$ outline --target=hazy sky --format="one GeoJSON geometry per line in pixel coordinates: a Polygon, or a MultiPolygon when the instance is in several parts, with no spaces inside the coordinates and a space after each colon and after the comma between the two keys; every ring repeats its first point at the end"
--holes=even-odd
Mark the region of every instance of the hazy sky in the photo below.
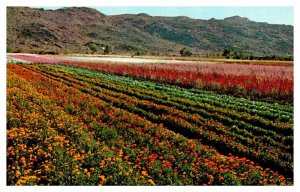
{"type": "MultiPolygon", "coordinates": [[[[251,20],[261,22],[267,22],[273,24],[282,24],[293,25],[293,7],[281,7],[275,6],[271,7],[261,7],[263,6],[255,7],[219,7],[213,6],[215,7],[92,7],[107,15],[113,15],[129,13],[137,14],[138,13],[146,13],[153,16],[187,16],[192,18],[201,19],[209,19],[214,18],[219,19],[223,19],[227,17],[238,15],[240,16],[249,18],[251,20]]],[[[42,7],[45,8],[56,9],[60,7],[42,7]]]]}

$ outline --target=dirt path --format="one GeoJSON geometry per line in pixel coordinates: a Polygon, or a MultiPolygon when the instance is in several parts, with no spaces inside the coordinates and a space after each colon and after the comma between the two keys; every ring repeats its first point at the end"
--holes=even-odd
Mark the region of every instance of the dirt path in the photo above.
{"type": "Polygon", "coordinates": [[[199,61],[189,61],[179,60],[161,59],[143,58],[125,57],[88,57],[70,56],[72,57],[68,57],[68,59],[79,61],[83,61],[96,62],[104,62],[123,63],[128,63],[143,64],[160,63],[199,63],[199,61]]]}

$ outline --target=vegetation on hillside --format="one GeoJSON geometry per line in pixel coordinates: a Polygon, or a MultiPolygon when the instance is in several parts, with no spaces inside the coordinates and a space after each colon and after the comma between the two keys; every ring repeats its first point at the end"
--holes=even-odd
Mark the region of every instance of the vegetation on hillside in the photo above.
{"type": "MultiPolygon", "coordinates": [[[[94,9],[76,7],[53,10],[46,10],[23,7],[7,7],[7,44],[13,51],[34,52],[42,52],[62,53],[66,52],[73,53],[104,53],[101,49],[102,45],[109,45],[114,48],[108,53],[121,53],[134,54],[139,52],[144,54],[153,55],[179,55],[178,51],[185,47],[193,53],[193,55],[222,54],[225,47],[240,53],[251,53],[256,56],[275,55],[293,55],[293,26],[287,25],[276,25],[250,21],[249,19],[236,16],[220,20],[213,19],[207,20],[192,19],[187,17],[153,17],[146,14],[133,15],[129,14],[111,16],[107,16],[94,9]]],[[[243,57],[239,54],[236,54],[235,57],[243,57]]]]}

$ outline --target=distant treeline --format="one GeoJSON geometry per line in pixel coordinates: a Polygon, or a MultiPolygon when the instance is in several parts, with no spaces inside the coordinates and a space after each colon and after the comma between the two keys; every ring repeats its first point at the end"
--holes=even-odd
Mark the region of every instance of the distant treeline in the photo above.
{"type": "MultiPolygon", "coordinates": [[[[252,53],[245,53],[240,51],[236,51],[229,49],[224,49],[223,53],[218,53],[214,54],[212,53],[204,55],[209,58],[221,58],[243,60],[268,60],[289,61],[293,61],[293,56],[291,55],[255,55],[252,53]]],[[[92,43],[89,43],[85,45],[88,46],[92,52],[92,53],[96,53],[111,54],[112,52],[112,46],[110,45],[96,45],[92,43]]],[[[65,54],[69,54],[72,53],[66,50],[61,53],[56,51],[42,50],[34,50],[30,53],[39,54],[46,54],[50,55],[65,54]]],[[[180,50],[179,49],[179,54],[184,57],[195,56],[203,57],[203,55],[193,54],[190,50],[185,47],[180,50]]],[[[132,56],[138,56],[149,55],[158,56],[161,54],[157,53],[148,53],[147,51],[141,50],[137,50],[132,53],[132,56]]],[[[24,52],[20,49],[13,50],[12,48],[8,47],[7,48],[7,53],[20,53],[24,52]]]]}
{"type": "MultiPolygon", "coordinates": [[[[270,55],[255,55],[252,53],[245,53],[240,51],[236,51],[231,49],[224,49],[223,53],[222,54],[218,53],[217,54],[209,53],[211,54],[206,54],[206,57],[211,58],[218,58],[223,57],[227,59],[247,60],[269,60],[288,61],[293,61],[293,56],[291,55],[274,55],[276,54],[270,55]]],[[[183,56],[200,56],[201,58],[201,55],[193,54],[190,50],[185,47],[179,51],[180,55],[183,56]]]]}
{"type": "Polygon", "coordinates": [[[235,51],[230,49],[224,49],[222,56],[228,59],[233,59],[250,60],[272,60],[289,61],[293,61],[293,56],[291,55],[265,55],[261,56],[255,55],[251,53],[244,53],[239,51],[235,51]]]}

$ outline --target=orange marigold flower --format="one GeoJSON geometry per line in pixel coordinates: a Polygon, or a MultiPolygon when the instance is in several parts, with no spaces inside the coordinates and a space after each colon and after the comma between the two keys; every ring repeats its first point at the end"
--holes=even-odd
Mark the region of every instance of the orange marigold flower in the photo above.
{"type": "Polygon", "coordinates": [[[224,177],[220,175],[219,178],[220,181],[224,180],[224,177]]]}
{"type": "Polygon", "coordinates": [[[18,169],[16,172],[16,176],[22,175],[21,174],[21,173],[18,169]]]}
{"type": "Polygon", "coordinates": [[[101,168],[105,167],[105,162],[106,161],[102,160],[100,165],[100,169],[101,168]]]}
{"type": "Polygon", "coordinates": [[[281,175],[279,175],[279,179],[280,181],[284,181],[285,179],[285,177],[281,175]]]}
{"type": "Polygon", "coordinates": [[[98,184],[99,185],[103,185],[103,184],[105,181],[106,180],[104,175],[100,175],[98,176],[100,180],[98,184]]]}
{"type": "Polygon", "coordinates": [[[146,177],[147,176],[148,176],[147,172],[146,171],[142,171],[141,174],[146,177]]]}
{"type": "Polygon", "coordinates": [[[264,173],[263,171],[261,174],[262,177],[265,177],[266,175],[265,171],[264,173]]]}
{"type": "Polygon", "coordinates": [[[24,156],[22,156],[20,160],[22,164],[26,164],[26,160],[24,156]]]}
{"type": "Polygon", "coordinates": [[[207,176],[209,177],[209,180],[213,180],[214,176],[212,175],[207,176]]]}
{"type": "Polygon", "coordinates": [[[123,154],[123,150],[121,148],[118,153],[119,156],[121,157],[123,154]]]}
{"type": "Polygon", "coordinates": [[[101,179],[101,181],[105,181],[105,176],[103,175],[101,175],[100,174],[99,179],[101,179]]]}
{"type": "Polygon", "coordinates": [[[51,151],[54,149],[50,146],[48,146],[48,150],[51,151]]]}
{"type": "Polygon", "coordinates": [[[148,181],[151,185],[155,185],[155,182],[151,179],[148,180],[148,181]]]}

